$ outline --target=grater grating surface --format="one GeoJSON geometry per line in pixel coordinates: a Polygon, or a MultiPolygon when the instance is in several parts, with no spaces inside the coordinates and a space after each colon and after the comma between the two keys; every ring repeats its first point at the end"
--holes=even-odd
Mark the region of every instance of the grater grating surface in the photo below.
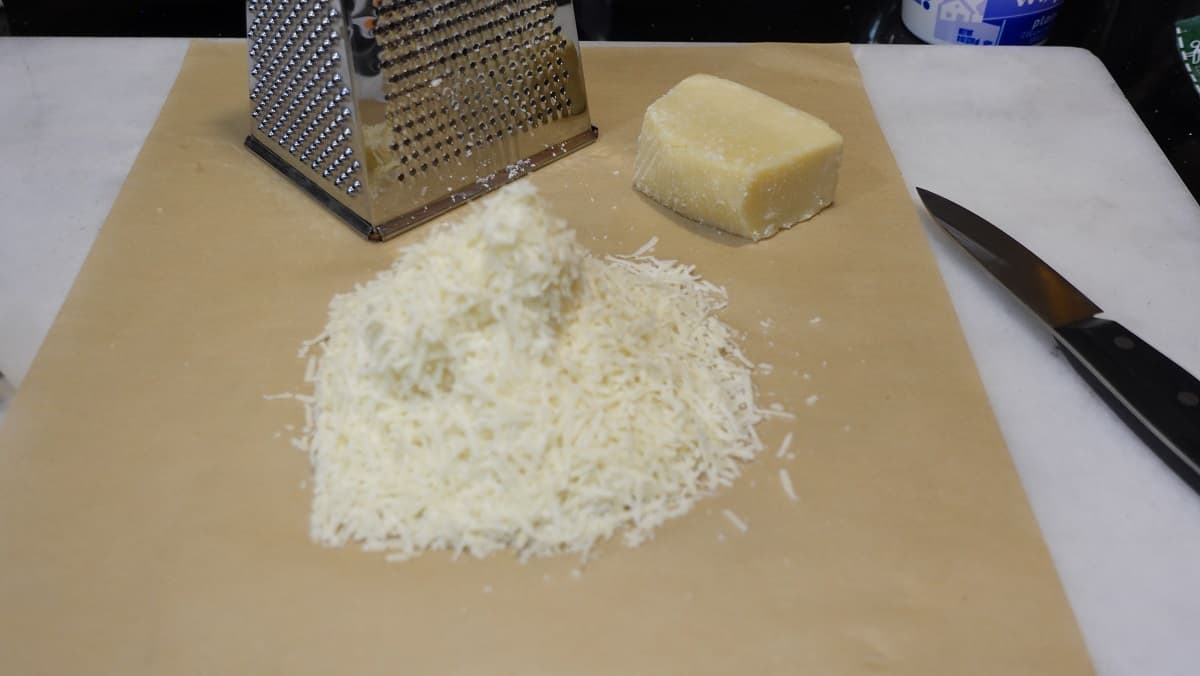
{"type": "Polygon", "coordinates": [[[594,141],[597,132],[590,122],[570,0],[252,0],[246,4],[252,128],[246,143],[253,150],[370,239],[384,240],[594,141]]]}

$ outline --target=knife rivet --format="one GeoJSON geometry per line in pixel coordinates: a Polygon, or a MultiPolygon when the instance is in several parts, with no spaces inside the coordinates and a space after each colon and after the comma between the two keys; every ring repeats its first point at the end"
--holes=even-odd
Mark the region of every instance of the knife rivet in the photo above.
{"type": "Polygon", "coordinates": [[[1195,407],[1200,406],[1200,394],[1189,391],[1182,391],[1177,394],[1177,399],[1179,403],[1186,407],[1195,407]]]}
{"type": "Polygon", "coordinates": [[[1132,338],[1123,335],[1115,338],[1113,342],[1119,349],[1126,350],[1130,350],[1134,348],[1135,344],[1132,338]]]}

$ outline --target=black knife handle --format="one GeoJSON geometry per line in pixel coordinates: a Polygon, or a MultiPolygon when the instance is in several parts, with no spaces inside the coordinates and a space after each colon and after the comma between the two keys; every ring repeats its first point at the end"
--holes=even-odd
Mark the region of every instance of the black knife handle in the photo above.
{"type": "Polygon", "coordinates": [[[1090,318],[1055,330],[1055,337],[1071,364],[1140,438],[1193,489],[1200,493],[1200,381],[1117,322],[1103,319],[1090,318]]]}

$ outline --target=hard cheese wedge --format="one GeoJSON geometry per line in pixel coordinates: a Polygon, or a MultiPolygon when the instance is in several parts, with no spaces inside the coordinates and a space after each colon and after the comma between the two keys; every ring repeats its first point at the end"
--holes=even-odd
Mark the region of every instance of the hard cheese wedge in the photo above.
{"type": "Polygon", "coordinates": [[[633,186],[661,204],[685,216],[756,241],[808,219],[833,202],[844,139],[820,119],[743,85],[709,75],[697,74],[680,82],[646,110],[639,137],[633,186]]]}

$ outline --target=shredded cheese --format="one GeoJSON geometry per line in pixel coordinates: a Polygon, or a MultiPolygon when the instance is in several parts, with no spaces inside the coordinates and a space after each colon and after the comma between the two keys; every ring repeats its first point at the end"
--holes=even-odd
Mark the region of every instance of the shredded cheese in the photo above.
{"type": "Polygon", "coordinates": [[[323,545],[339,546],[354,542],[397,562],[432,549],[483,557],[508,549],[523,559],[574,552],[585,557],[597,543],[618,534],[629,547],[645,542],[659,525],[690,510],[697,500],[731,483],[763,447],[754,427],[768,412],[755,405],[750,362],[742,353],[733,330],[715,316],[728,302],[724,289],[700,278],[691,266],[652,257],[653,239],[634,256],[598,258],[586,253],[564,221],[551,217],[529,184],[519,182],[496,193],[458,224],[438,226],[422,241],[403,249],[392,268],[331,301],[326,330],[305,348],[318,345],[313,397],[296,397],[307,403],[306,445],[313,467],[312,538],[323,545]]]}
{"type": "Polygon", "coordinates": [[[788,454],[793,438],[793,432],[788,432],[783,439],[776,453],[776,458],[783,458],[788,454]]]}
{"type": "Polygon", "coordinates": [[[781,485],[788,498],[792,501],[797,501],[798,497],[795,491],[793,483],[790,474],[786,468],[781,468],[779,471],[779,476],[781,485]]]}
{"type": "Polygon", "coordinates": [[[749,528],[745,521],[730,509],[724,509],[722,512],[726,519],[738,530],[743,533],[747,532],[749,528]]]}
{"type": "Polygon", "coordinates": [[[646,255],[653,251],[658,242],[658,236],[653,236],[630,256],[635,258],[646,255]]]}

